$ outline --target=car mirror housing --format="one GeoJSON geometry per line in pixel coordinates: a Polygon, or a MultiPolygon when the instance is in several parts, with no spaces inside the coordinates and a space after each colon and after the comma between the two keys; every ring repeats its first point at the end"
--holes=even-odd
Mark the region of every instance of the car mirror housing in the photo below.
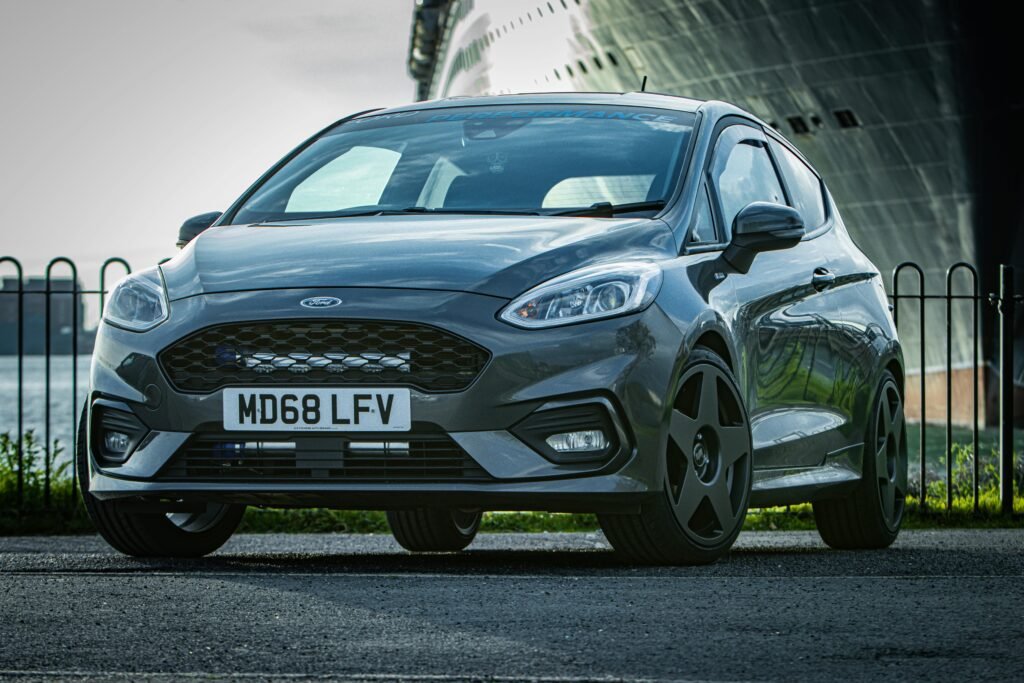
{"type": "Polygon", "coordinates": [[[744,273],[748,271],[756,253],[790,248],[799,243],[805,233],[804,223],[798,211],[791,207],[769,202],[752,202],[739,211],[734,220],[732,228],[732,238],[723,256],[726,261],[737,270],[744,273]]]}
{"type": "Polygon", "coordinates": [[[179,249],[182,248],[189,242],[216,222],[222,214],[221,212],[209,212],[189,218],[179,227],[178,239],[176,245],[179,249]]]}

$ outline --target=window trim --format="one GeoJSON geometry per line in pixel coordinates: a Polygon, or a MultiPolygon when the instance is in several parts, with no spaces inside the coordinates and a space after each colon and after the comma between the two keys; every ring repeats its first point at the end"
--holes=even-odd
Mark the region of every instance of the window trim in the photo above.
{"type": "Polygon", "coordinates": [[[686,230],[684,247],[687,249],[687,253],[698,253],[705,251],[717,250],[721,242],[720,232],[718,228],[719,222],[715,213],[714,203],[711,198],[707,182],[702,179],[697,193],[698,197],[703,194],[708,206],[708,211],[714,233],[715,239],[708,242],[694,243],[690,243],[698,214],[696,207],[696,200],[694,210],[691,214],[690,224],[686,230]]]}
{"type": "MultiPolygon", "coordinates": [[[[709,202],[713,219],[716,225],[718,242],[690,246],[689,240],[692,229],[692,206],[690,223],[686,226],[680,246],[680,255],[722,251],[728,246],[722,220],[717,207],[718,201],[710,182],[709,173],[716,154],[721,135],[727,129],[733,126],[745,126],[763,134],[762,127],[748,118],[733,114],[729,114],[714,121],[709,140],[700,168],[686,174],[687,185],[691,176],[698,185],[698,191],[702,186],[709,194],[709,202]]],[[[676,197],[677,206],[683,203],[677,201],[682,197],[676,197]]],[[[698,130],[693,136],[695,145],[698,130]]]]}
{"type": "Polygon", "coordinates": [[[751,141],[759,143],[759,147],[765,150],[767,154],[774,173],[788,205],[789,201],[788,190],[781,175],[774,159],[771,155],[767,139],[760,126],[754,126],[743,123],[725,125],[717,134],[710,157],[703,174],[705,183],[709,189],[712,200],[712,207],[719,228],[720,244],[728,245],[731,240],[731,225],[726,225],[722,213],[722,206],[721,197],[712,177],[711,172],[715,162],[723,151],[719,148],[723,135],[727,134],[731,129],[743,126],[749,128],[751,132],[747,137],[741,137],[729,146],[728,154],[738,145],[751,141]]]}

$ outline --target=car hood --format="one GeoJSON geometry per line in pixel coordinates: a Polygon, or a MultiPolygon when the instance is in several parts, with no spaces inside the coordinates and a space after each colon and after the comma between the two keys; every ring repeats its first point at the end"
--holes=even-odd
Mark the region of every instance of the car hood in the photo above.
{"type": "Polygon", "coordinates": [[[655,259],[675,256],[676,248],[672,233],[662,221],[651,219],[617,219],[576,217],[482,216],[433,216],[357,217],[304,223],[222,226],[208,229],[162,267],[171,300],[209,293],[284,288],[370,287],[432,289],[480,293],[509,299],[548,279],[587,264],[616,258],[655,259]]]}

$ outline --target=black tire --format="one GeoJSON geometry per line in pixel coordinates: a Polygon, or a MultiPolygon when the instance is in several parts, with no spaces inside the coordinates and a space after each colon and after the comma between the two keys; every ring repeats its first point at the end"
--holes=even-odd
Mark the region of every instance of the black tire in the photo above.
{"type": "Polygon", "coordinates": [[[908,461],[906,433],[901,391],[893,375],[886,370],[875,394],[865,440],[862,478],[856,490],[848,497],[818,501],[813,504],[816,525],[821,538],[833,549],[878,549],[890,546],[898,535],[905,506],[908,461]]]}
{"type": "Polygon", "coordinates": [[[150,513],[138,511],[137,505],[130,510],[125,509],[128,503],[120,500],[104,501],[95,498],[89,491],[89,467],[87,417],[87,407],[83,412],[80,420],[77,444],[77,460],[78,482],[86,510],[100,535],[114,548],[124,554],[139,557],[161,557],[192,558],[206,555],[218,549],[229,539],[240,523],[245,509],[244,505],[209,504],[203,513],[176,513],[172,515],[162,512],[150,513]]]}
{"type": "Polygon", "coordinates": [[[387,511],[387,520],[396,541],[407,550],[414,552],[452,552],[464,550],[473,540],[477,534],[482,516],[482,512],[477,510],[442,509],[419,508],[415,509],[387,511]]]}
{"type": "Polygon", "coordinates": [[[721,357],[707,349],[694,349],[678,380],[670,414],[665,452],[659,455],[664,467],[663,495],[644,505],[638,514],[600,514],[599,520],[604,533],[615,550],[628,562],[648,564],[700,565],[714,562],[731,548],[743,525],[749,501],[752,478],[752,452],[749,422],[735,378],[721,357]]]}

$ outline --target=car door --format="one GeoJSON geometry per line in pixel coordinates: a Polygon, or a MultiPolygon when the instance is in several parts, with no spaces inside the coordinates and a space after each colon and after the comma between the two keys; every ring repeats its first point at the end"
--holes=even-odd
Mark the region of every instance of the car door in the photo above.
{"type": "MultiPolygon", "coordinates": [[[[755,469],[807,467],[822,465],[827,455],[844,447],[841,429],[844,422],[836,386],[834,337],[841,315],[829,295],[832,263],[828,253],[828,240],[806,238],[792,248],[759,253],[746,274],[726,267],[727,276],[732,282],[735,300],[730,319],[740,355],[737,365],[749,415],[755,452],[755,469]]],[[[728,241],[734,216],[751,201],[765,201],[796,206],[769,148],[767,138],[759,127],[739,123],[721,130],[708,171],[708,181],[721,229],[728,241]]]]}
{"type": "Polygon", "coordinates": [[[853,243],[842,224],[842,219],[821,180],[798,156],[780,141],[769,137],[769,144],[798,210],[804,215],[807,226],[822,224],[820,242],[827,250],[831,262],[830,285],[825,294],[840,313],[842,328],[837,334],[830,336],[837,359],[835,363],[836,393],[833,403],[846,422],[846,440],[853,449],[864,441],[864,411],[873,403],[881,361],[891,350],[890,343],[896,335],[883,283],[876,268],[853,243]]]}

